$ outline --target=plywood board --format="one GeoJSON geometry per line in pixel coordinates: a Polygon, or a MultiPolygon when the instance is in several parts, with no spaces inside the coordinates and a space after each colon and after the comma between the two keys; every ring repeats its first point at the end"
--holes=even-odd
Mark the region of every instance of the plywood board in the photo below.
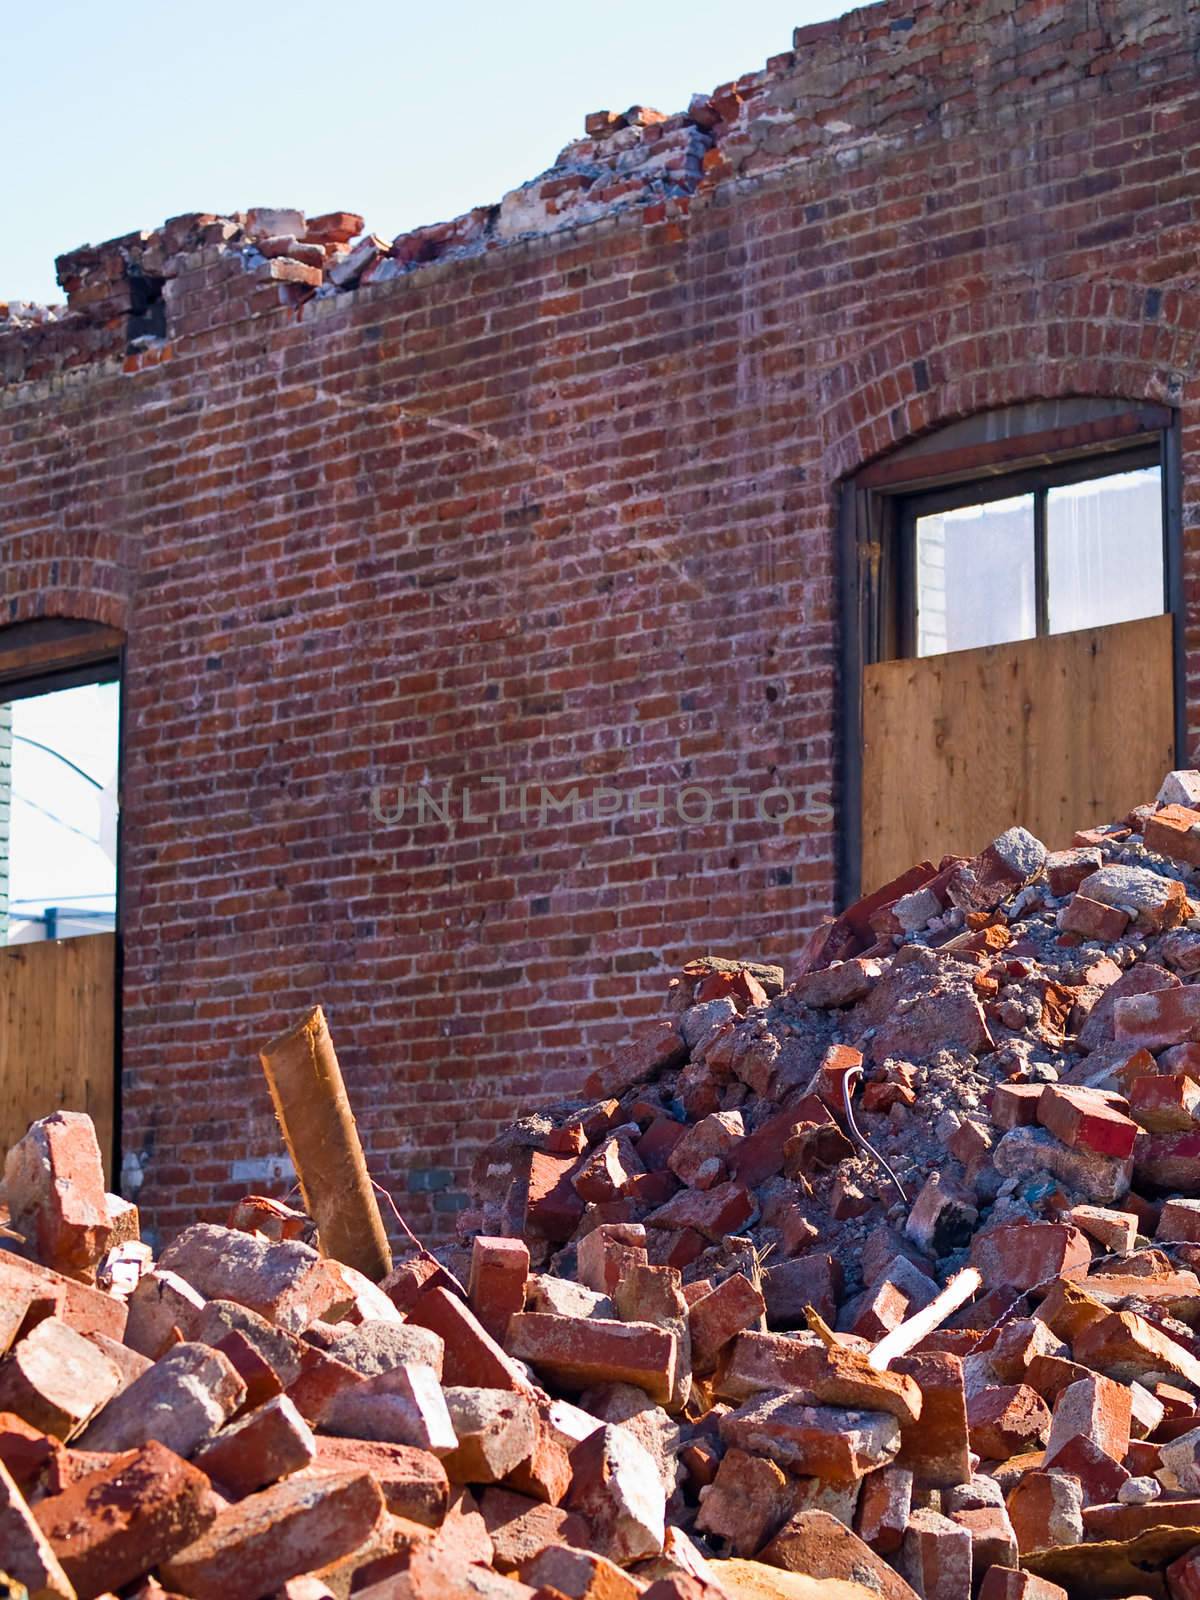
{"type": "Polygon", "coordinates": [[[56,1109],[87,1111],[94,1120],[110,1188],[112,1183],[115,1070],[115,934],[107,933],[0,948],[0,1154],[24,1134],[30,1122],[56,1109]]]}
{"type": "Polygon", "coordinates": [[[1051,848],[1066,847],[1076,829],[1120,817],[1136,805],[1153,799],[1164,773],[1175,765],[1171,616],[1165,615],[1112,626],[928,658],[877,663],[863,669],[863,893],[871,891],[924,857],[937,862],[945,853],[974,854],[1004,829],[1019,822],[1051,848]]]}

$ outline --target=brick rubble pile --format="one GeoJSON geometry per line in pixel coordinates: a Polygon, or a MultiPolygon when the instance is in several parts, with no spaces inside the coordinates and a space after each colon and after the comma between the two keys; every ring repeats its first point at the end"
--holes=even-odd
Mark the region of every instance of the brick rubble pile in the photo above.
{"type": "Polygon", "coordinates": [[[222,1226],[198,1221],[152,1259],[131,1205],[108,1195],[89,1118],[63,1111],[36,1123],[7,1156],[0,1283],[0,1568],[13,1595],[231,1600],[346,1600],[708,1600],[825,1594],[808,1580],[840,1579],[839,1600],[1034,1600],[1200,1596],[1200,772],[1169,774],[1157,801],[1054,852],[1015,827],[974,858],[922,864],[818,931],[789,984],[780,968],[702,957],[672,982],[667,1015],[591,1071],[586,1101],[525,1118],[480,1157],[462,1244],[433,1255],[415,1245],[379,1283],[320,1253],[312,1221],[280,1201],[248,1196],[222,1226]]]}

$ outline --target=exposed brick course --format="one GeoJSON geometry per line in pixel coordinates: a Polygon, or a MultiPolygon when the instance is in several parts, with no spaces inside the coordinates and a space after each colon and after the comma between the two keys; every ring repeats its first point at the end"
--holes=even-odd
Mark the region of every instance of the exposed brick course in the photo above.
{"type": "MultiPolygon", "coordinates": [[[[1196,539],[1197,148],[1199,0],[1002,0],[976,6],[892,0],[797,33],[793,48],[675,116],[599,118],[543,177],[469,216],[346,251],[354,218],[320,218],[290,250],[288,214],[186,218],[61,258],[71,309],[55,317],[15,307],[0,328],[0,549],[4,622],[67,615],[121,626],[128,636],[124,836],[124,1144],[145,1170],[139,1206],[165,1232],[223,1209],[245,1190],[231,1163],[277,1150],[277,1131],[249,1044],[317,997],[326,1003],[373,1172],[428,1237],[451,1229],[472,1154],[520,1107],[571,1090],[659,1004],[664,972],[703,949],[788,961],[835,895],[835,506],[839,478],[919,432],[989,406],[1080,393],[1160,400],[1183,406],[1186,593],[1200,595],[1196,539]],[[498,778],[580,795],[588,815],[497,813],[498,778]],[[680,820],[675,801],[686,788],[746,790],[703,823],[680,820]],[[126,347],[139,294],[162,279],[165,330],[126,347]],[[762,821],[755,805],[771,789],[812,796],[814,817],[762,821]],[[663,785],[668,814],[630,816],[630,796],[663,785]],[[416,812],[416,784],[449,801],[453,824],[416,812]],[[599,789],[621,791],[622,816],[594,818],[599,789]]],[[[1200,732],[1200,632],[1187,629],[1192,733],[1200,732]]]]}

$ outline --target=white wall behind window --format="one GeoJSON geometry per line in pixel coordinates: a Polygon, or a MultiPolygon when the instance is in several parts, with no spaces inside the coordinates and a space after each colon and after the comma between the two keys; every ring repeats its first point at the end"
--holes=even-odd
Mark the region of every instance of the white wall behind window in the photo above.
{"type": "MultiPolygon", "coordinates": [[[[12,827],[10,851],[10,917],[13,922],[54,905],[113,910],[115,903],[115,866],[101,843],[104,795],[56,758],[14,737],[12,764],[12,827]]],[[[13,732],[53,748],[115,793],[118,744],[119,687],[115,683],[80,687],[13,702],[13,732]]]]}

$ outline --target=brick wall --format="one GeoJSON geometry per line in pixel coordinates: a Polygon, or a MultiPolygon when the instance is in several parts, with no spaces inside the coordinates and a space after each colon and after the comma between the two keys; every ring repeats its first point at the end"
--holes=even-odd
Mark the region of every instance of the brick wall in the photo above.
{"type": "MultiPolygon", "coordinates": [[[[126,629],[124,1142],[146,1173],[139,1200],[165,1230],[245,1189],[231,1168],[278,1149],[254,1048],[308,1001],[325,1002],[376,1175],[428,1235],[451,1230],[471,1152],[522,1104],[576,1088],[591,1057],[656,1008],[668,970],[701,949],[787,959],[834,898],[836,755],[834,510],[838,477],[919,431],[987,406],[1065,393],[1164,397],[1184,408],[1188,594],[1198,595],[1197,272],[1200,0],[946,0],[872,7],[796,35],[795,49],[669,118],[596,116],[549,173],[470,216],[312,265],[267,254],[254,217],[189,217],[62,258],[67,310],[14,307],[0,329],[0,525],[4,618],[89,617],[126,629]],[[163,283],[164,328],[146,316],[146,285],[163,283]],[[540,814],[547,787],[556,801],[578,789],[579,809],[540,814]],[[811,815],[778,816],[805,795],[811,815]]],[[[1200,704],[1200,637],[1189,631],[1193,715],[1200,704]]]]}

